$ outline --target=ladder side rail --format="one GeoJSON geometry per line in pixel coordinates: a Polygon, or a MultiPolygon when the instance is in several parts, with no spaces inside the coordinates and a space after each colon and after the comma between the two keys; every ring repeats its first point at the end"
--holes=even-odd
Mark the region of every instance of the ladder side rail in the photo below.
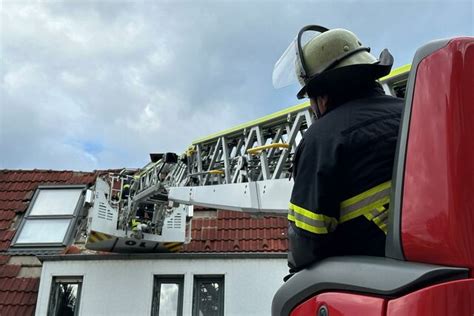
{"type": "Polygon", "coordinates": [[[231,179],[230,175],[231,171],[230,160],[230,155],[228,146],[227,141],[225,136],[223,136],[222,138],[221,136],[222,150],[223,148],[222,152],[224,163],[224,173],[225,183],[230,183],[231,179]]]}
{"type": "Polygon", "coordinates": [[[237,183],[239,176],[242,172],[242,170],[245,166],[244,165],[246,160],[245,156],[241,155],[242,148],[245,142],[245,137],[243,133],[239,138],[237,144],[235,148],[235,154],[233,158],[233,159],[237,159],[238,161],[235,166],[235,169],[232,176],[231,183],[237,183]]]}
{"type": "Polygon", "coordinates": [[[204,179],[202,185],[206,185],[210,177],[210,175],[209,173],[212,169],[216,160],[217,160],[217,157],[220,150],[219,148],[221,139],[219,138],[215,144],[213,148],[213,153],[207,171],[208,172],[204,177],[204,179]]]}
{"type": "MultiPolygon", "coordinates": [[[[283,126],[278,126],[272,140],[272,143],[276,143],[280,141],[283,133],[283,126]]],[[[277,153],[278,148],[270,148],[268,152],[268,159],[271,160],[275,154],[276,151],[277,153]]]]}
{"type": "Polygon", "coordinates": [[[251,148],[254,142],[255,137],[255,131],[253,128],[249,130],[247,137],[246,136],[244,147],[243,145],[242,155],[246,155],[247,151],[247,150],[251,148]]]}
{"type": "MultiPolygon", "coordinates": [[[[288,143],[290,144],[294,144],[295,142],[296,136],[299,131],[300,131],[303,121],[303,119],[307,118],[304,112],[301,112],[297,114],[292,127],[288,135],[288,143]]],[[[284,164],[286,163],[290,152],[288,149],[284,149],[283,151],[282,149],[282,154],[280,157],[275,170],[272,177],[273,180],[279,178],[282,172],[284,164]]]]}
{"type": "Polygon", "coordinates": [[[203,172],[202,159],[202,145],[200,144],[196,144],[196,153],[194,154],[194,158],[196,162],[197,166],[197,172],[199,173],[198,178],[199,183],[202,183],[203,179],[202,172],[203,172]]]}
{"type": "MultiPolygon", "coordinates": [[[[296,152],[296,146],[297,146],[296,142],[289,142],[288,140],[288,143],[291,147],[292,152],[296,152]]],[[[290,124],[286,124],[285,127],[286,131],[286,135],[289,135],[291,132],[291,128],[290,124]]]]}
{"type": "Polygon", "coordinates": [[[238,139],[236,144],[232,151],[231,158],[236,162],[232,171],[231,169],[231,183],[236,183],[239,176],[241,172],[241,168],[244,166],[239,165],[245,163],[241,160],[244,159],[241,154],[241,150],[245,140],[243,134],[242,134],[238,136],[238,139]]]}
{"type": "MultiPolygon", "coordinates": [[[[270,174],[268,164],[267,153],[263,150],[260,154],[260,166],[261,170],[260,171],[259,178],[261,177],[265,180],[269,179],[270,178],[270,174]]],[[[256,126],[255,129],[257,138],[257,142],[258,146],[262,146],[266,144],[266,140],[263,136],[263,132],[260,126],[256,126]]]]}
{"type": "Polygon", "coordinates": [[[247,150],[251,148],[253,145],[255,141],[256,137],[256,132],[254,128],[250,129],[247,136],[245,140],[245,144],[243,147],[243,152],[242,156],[247,158],[247,176],[250,181],[251,179],[251,177],[252,173],[250,169],[249,170],[251,161],[250,157],[251,156],[247,154],[247,150]]]}

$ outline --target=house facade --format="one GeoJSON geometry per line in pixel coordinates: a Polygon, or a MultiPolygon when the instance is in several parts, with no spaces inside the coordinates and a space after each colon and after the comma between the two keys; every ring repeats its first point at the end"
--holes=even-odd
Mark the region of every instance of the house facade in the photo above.
{"type": "Polygon", "coordinates": [[[83,196],[84,189],[93,186],[101,171],[83,172],[40,170],[0,170],[0,315],[225,315],[270,315],[271,300],[287,272],[286,260],[287,242],[287,223],[284,217],[264,216],[258,217],[243,213],[215,210],[195,210],[192,222],[191,239],[178,253],[112,253],[92,251],[85,248],[85,226],[88,211],[83,196]]]}
{"type": "Polygon", "coordinates": [[[287,271],[284,254],[244,254],[240,253],[228,254],[185,254],[114,255],[110,256],[88,255],[63,256],[44,258],[37,306],[36,315],[47,315],[51,293],[56,279],[81,281],[79,315],[260,315],[270,315],[272,297],[283,282],[282,279],[287,271]]]}

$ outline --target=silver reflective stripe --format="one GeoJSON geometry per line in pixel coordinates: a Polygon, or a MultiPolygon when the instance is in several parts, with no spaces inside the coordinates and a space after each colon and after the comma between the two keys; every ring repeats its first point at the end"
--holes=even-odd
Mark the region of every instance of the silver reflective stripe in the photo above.
{"type": "Polygon", "coordinates": [[[390,187],[386,189],[376,193],[353,204],[345,207],[340,208],[340,217],[343,217],[353,212],[357,211],[361,209],[390,195],[390,187]]]}
{"type": "Polygon", "coordinates": [[[371,221],[376,225],[386,234],[387,234],[388,224],[388,210],[384,207],[378,207],[375,209],[373,209],[367,212],[365,212],[364,216],[370,221],[371,221]]]}
{"type": "Polygon", "coordinates": [[[296,221],[299,221],[305,223],[314,227],[323,227],[325,228],[330,226],[329,224],[327,225],[324,221],[313,219],[311,219],[303,215],[296,212],[293,211],[295,210],[290,209],[289,211],[289,215],[294,217],[296,221]]]}
{"type": "Polygon", "coordinates": [[[382,223],[387,224],[388,220],[388,212],[389,211],[385,210],[381,212],[372,219],[374,221],[380,221],[382,223]]]}

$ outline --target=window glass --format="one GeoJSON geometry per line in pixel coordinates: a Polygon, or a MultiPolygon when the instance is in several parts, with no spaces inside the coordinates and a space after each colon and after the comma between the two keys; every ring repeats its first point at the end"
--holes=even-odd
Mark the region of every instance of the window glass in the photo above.
{"type": "Polygon", "coordinates": [[[195,279],[194,293],[193,304],[193,316],[219,316],[224,315],[224,277],[214,277],[196,276],[195,279]]]}
{"type": "Polygon", "coordinates": [[[16,243],[62,243],[64,239],[71,220],[72,219],[25,219],[25,222],[17,240],[16,243]]]}
{"type": "Polygon", "coordinates": [[[38,194],[30,213],[31,216],[44,215],[73,215],[75,209],[82,191],[81,189],[41,189],[38,194]]]}
{"type": "Polygon", "coordinates": [[[159,304],[160,308],[159,307],[160,314],[165,315],[177,315],[178,311],[179,286],[178,284],[168,284],[162,283],[160,290],[160,300],[159,304]]]}
{"type": "Polygon", "coordinates": [[[183,289],[184,278],[181,276],[172,277],[166,276],[156,276],[155,278],[153,298],[152,307],[152,315],[156,316],[160,315],[171,316],[175,315],[180,316],[182,315],[183,289]]]}
{"type": "Polygon", "coordinates": [[[70,237],[74,234],[75,230],[71,229],[75,225],[79,211],[78,205],[84,192],[85,186],[76,186],[52,187],[41,187],[36,191],[35,196],[30,205],[19,227],[12,243],[12,247],[32,248],[35,247],[64,247],[71,239],[70,237]]]}
{"type": "Polygon", "coordinates": [[[78,278],[76,277],[70,280],[62,278],[53,278],[52,286],[49,305],[48,310],[48,315],[53,316],[71,316],[78,315],[82,281],[81,277],[78,278]]]}

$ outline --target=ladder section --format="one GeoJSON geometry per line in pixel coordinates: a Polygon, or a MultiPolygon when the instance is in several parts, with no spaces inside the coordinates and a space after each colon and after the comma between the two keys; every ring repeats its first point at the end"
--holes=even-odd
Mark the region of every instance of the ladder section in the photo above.
{"type": "Polygon", "coordinates": [[[186,152],[188,171],[188,186],[199,186],[243,183],[266,180],[288,179],[290,175],[291,160],[296,149],[297,143],[306,129],[311,125],[313,118],[309,108],[309,102],[284,110],[226,131],[195,141],[186,152]]]}

